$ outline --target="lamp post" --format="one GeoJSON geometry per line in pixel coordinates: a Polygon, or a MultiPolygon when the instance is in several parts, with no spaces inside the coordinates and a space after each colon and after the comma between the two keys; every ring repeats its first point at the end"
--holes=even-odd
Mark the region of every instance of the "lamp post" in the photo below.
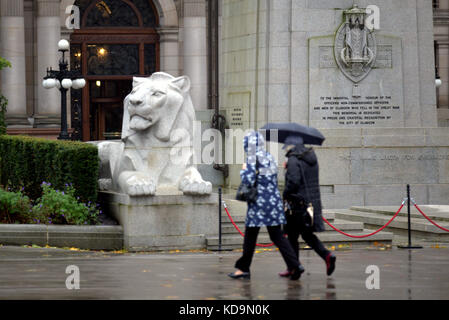
{"type": "Polygon", "coordinates": [[[69,49],[69,42],[64,39],[58,42],[58,51],[62,52],[62,57],[59,61],[59,70],[47,69],[47,74],[44,78],[43,83],[44,88],[49,89],[56,87],[60,90],[61,94],[61,131],[58,140],[70,140],[70,137],[68,133],[67,116],[67,92],[70,88],[77,89],[81,89],[85,86],[86,82],[82,77],[80,70],[69,70],[67,61],[65,58],[65,54],[69,49]]]}

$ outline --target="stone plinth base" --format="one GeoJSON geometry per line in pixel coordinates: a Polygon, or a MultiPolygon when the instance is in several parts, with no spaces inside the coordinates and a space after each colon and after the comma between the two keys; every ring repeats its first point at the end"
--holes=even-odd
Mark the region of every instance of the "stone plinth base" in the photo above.
{"type": "Polygon", "coordinates": [[[126,195],[112,192],[100,192],[99,199],[110,215],[117,219],[124,229],[124,248],[130,251],[145,251],[187,249],[206,249],[206,236],[218,234],[218,198],[216,194],[205,196],[169,195],[163,195],[148,197],[130,197],[126,195]]]}

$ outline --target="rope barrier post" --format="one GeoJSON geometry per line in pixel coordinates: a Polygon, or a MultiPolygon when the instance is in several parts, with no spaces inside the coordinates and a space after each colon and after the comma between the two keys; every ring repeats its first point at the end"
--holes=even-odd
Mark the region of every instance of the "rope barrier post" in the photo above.
{"type": "Polygon", "coordinates": [[[405,249],[419,249],[423,247],[421,246],[412,246],[411,241],[411,214],[410,203],[411,199],[410,194],[410,186],[411,185],[407,184],[407,203],[408,223],[408,245],[406,246],[398,246],[398,248],[405,249]]]}
{"type": "Polygon", "coordinates": [[[218,189],[218,194],[219,202],[218,206],[219,208],[218,212],[219,216],[218,225],[219,223],[218,238],[218,251],[221,252],[222,248],[222,189],[220,186],[218,189]]]}

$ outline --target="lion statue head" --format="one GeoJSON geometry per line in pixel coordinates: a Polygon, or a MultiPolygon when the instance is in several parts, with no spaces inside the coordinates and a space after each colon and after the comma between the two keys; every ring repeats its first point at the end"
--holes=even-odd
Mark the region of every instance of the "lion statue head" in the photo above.
{"type": "MultiPolygon", "coordinates": [[[[141,132],[151,129],[156,139],[166,142],[170,140],[170,136],[172,129],[188,124],[192,124],[195,118],[195,111],[189,94],[190,86],[190,81],[187,76],[175,77],[163,72],[157,72],[147,78],[133,77],[133,88],[130,94],[125,98],[122,132],[122,140],[126,141],[129,137],[141,132]]],[[[185,129],[191,132],[191,126],[185,129]]]]}

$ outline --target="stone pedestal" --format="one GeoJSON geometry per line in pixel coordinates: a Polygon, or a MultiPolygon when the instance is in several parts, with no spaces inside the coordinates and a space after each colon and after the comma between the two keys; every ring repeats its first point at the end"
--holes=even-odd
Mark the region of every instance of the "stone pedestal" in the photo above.
{"type": "Polygon", "coordinates": [[[131,197],[127,195],[107,191],[109,192],[100,192],[99,199],[103,206],[108,208],[109,214],[119,221],[124,230],[124,246],[127,251],[144,251],[186,249],[206,249],[206,236],[218,234],[218,198],[217,194],[202,196],[171,195],[147,197],[131,197]]]}

